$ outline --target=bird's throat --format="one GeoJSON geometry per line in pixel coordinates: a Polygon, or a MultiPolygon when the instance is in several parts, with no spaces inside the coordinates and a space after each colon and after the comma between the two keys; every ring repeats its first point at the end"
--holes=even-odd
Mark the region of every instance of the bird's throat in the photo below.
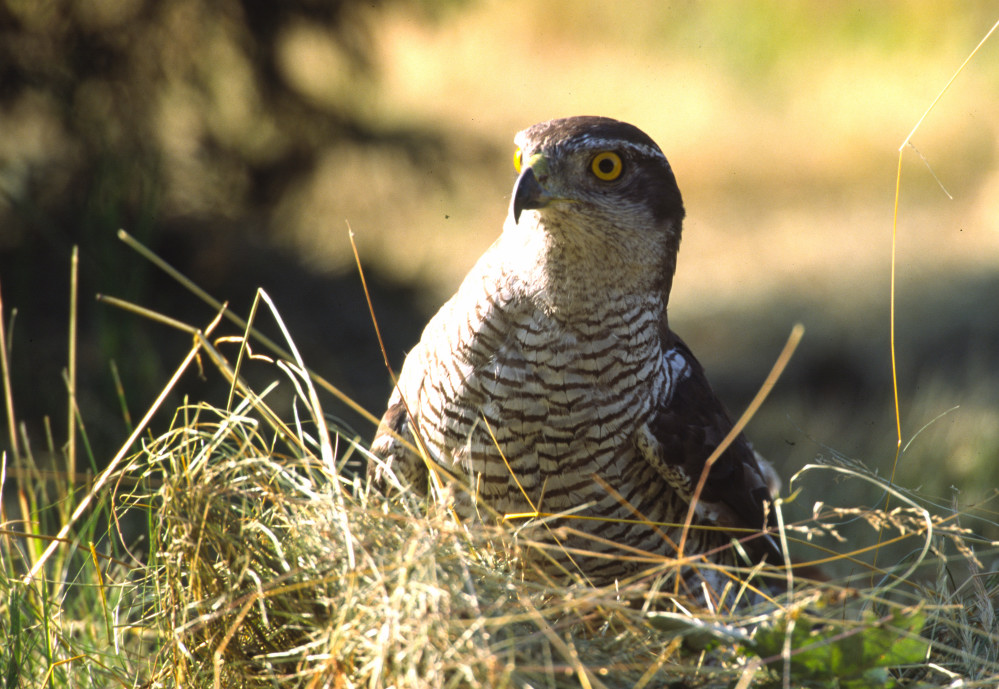
{"type": "Polygon", "coordinates": [[[503,262],[524,280],[527,291],[543,309],[564,318],[578,312],[589,317],[605,308],[607,304],[638,299],[646,301],[651,293],[660,295],[664,314],[674,265],[664,265],[660,253],[638,245],[624,233],[603,230],[599,236],[584,229],[539,222],[525,223],[523,216],[514,233],[509,234],[503,262]]]}

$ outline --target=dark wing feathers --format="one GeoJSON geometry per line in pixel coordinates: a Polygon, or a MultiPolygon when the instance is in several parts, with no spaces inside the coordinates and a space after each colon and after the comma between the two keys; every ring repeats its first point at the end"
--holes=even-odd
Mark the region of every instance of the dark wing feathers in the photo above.
{"type": "MultiPolygon", "coordinates": [[[[664,351],[672,350],[686,361],[686,372],[679,379],[667,405],[660,409],[650,424],[650,431],[659,443],[664,463],[676,466],[689,478],[691,489],[697,484],[706,461],[734,425],[723,405],[711,389],[702,367],[685,343],[669,330],[667,334],[671,341],[664,344],[664,351]]],[[[768,482],[747,439],[740,433],[712,466],[700,498],[703,502],[719,506],[721,526],[754,529],[776,526],[773,512],[765,506],[772,499],[768,482]]],[[[780,556],[780,551],[771,538],[756,538],[747,543],[748,549],[761,555],[780,556]]]]}

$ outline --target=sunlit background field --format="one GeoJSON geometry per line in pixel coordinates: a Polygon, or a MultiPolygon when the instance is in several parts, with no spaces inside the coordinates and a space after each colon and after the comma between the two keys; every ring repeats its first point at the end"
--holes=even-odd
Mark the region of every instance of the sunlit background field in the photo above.
{"type": "MultiPolygon", "coordinates": [[[[199,324],[213,314],[115,240],[119,226],[138,236],[211,292],[245,313],[258,284],[274,295],[309,364],[378,415],[390,388],[364,302],[348,240],[348,222],[373,285],[374,308],[396,366],[424,323],[500,230],[509,201],[513,133],[541,119],[596,113],[634,122],[659,142],[675,171],[689,213],[670,308],[672,325],[698,353],[722,396],[737,415],[754,394],[795,322],[806,325],[805,340],[748,433],[786,477],[818,456],[854,459],[883,474],[890,474],[897,447],[889,341],[892,216],[900,148],[933,100],[997,19],[995,3],[875,3],[511,1],[257,4],[198,0],[34,3],[0,2],[0,274],[5,320],[18,308],[11,346],[19,421],[41,434],[44,416],[62,408],[70,246],[81,250],[81,406],[98,448],[113,449],[126,436],[108,365],[116,361],[130,404],[143,409],[189,344],[189,337],[91,300],[96,292],[120,296],[199,324]]],[[[999,464],[999,38],[986,42],[903,148],[897,246],[896,340],[903,445],[895,479],[943,505],[980,506],[993,519],[999,464]]],[[[813,486],[798,507],[806,514],[815,499],[870,504],[880,497],[813,486]]],[[[367,438],[374,429],[344,410],[343,417],[367,438]]],[[[208,384],[191,379],[183,392],[208,396],[208,384]]],[[[997,537],[995,527],[983,521],[974,526],[997,537]]]]}

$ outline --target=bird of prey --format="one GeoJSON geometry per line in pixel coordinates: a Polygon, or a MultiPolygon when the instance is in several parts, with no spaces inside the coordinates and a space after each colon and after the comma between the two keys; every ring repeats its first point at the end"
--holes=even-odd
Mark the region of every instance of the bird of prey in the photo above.
{"type": "MultiPolygon", "coordinates": [[[[469,272],[455,295],[432,318],[405,362],[372,445],[375,482],[384,484],[387,470],[419,490],[427,490],[429,471],[437,466],[466,483],[468,498],[455,497],[458,511],[467,516],[534,514],[545,523],[531,534],[554,544],[547,565],[601,586],[674,558],[693,493],[706,461],[734,425],[689,347],[668,327],[667,310],[685,211],[672,169],[656,142],[635,126],[608,118],[587,116],[543,121],[515,135],[517,176],[503,232],[469,272]],[[563,515],[547,522],[540,515],[563,515]]],[[[714,563],[743,564],[732,539],[745,539],[741,551],[755,561],[781,562],[779,546],[764,531],[773,524],[770,506],[774,475],[741,433],[713,464],[695,506],[684,554],[703,554],[714,563]]]]}

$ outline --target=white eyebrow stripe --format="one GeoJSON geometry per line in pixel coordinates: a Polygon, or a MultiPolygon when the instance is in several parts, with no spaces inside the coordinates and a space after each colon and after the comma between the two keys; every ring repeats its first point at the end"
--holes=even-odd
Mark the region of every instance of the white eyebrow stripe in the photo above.
{"type": "Polygon", "coordinates": [[[571,148],[617,149],[624,148],[632,150],[643,156],[665,160],[665,156],[657,147],[615,139],[600,138],[589,135],[583,135],[574,140],[571,148]]]}

